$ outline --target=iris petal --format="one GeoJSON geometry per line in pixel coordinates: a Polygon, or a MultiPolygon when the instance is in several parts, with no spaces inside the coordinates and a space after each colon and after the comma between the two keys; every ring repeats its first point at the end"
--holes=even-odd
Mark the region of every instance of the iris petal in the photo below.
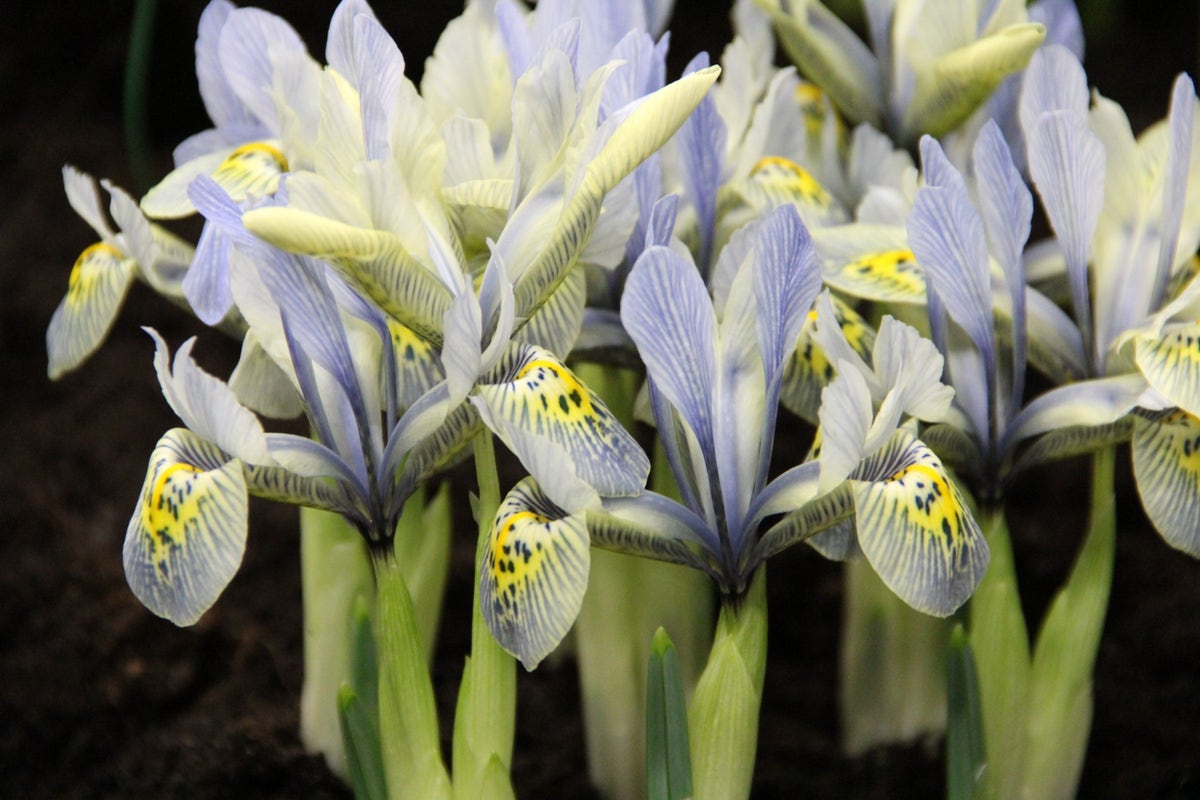
{"type": "Polygon", "coordinates": [[[138,506],[128,526],[123,551],[124,568],[132,591],[151,611],[179,625],[192,625],[215,601],[238,569],[244,552],[247,528],[247,495],[241,464],[214,446],[182,428],[165,433],[153,452],[138,506]]]}
{"type": "Polygon", "coordinates": [[[587,585],[590,557],[588,531],[581,516],[569,516],[552,504],[541,492],[533,478],[526,478],[515,486],[502,503],[485,546],[479,571],[479,596],[484,620],[501,646],[521,660],[527,669],[532,669],[559,644],[577,617],[587,585]]]}

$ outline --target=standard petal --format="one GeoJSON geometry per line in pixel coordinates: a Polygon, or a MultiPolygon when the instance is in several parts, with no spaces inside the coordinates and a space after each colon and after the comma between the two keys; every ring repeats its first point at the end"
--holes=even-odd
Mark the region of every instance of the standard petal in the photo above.
{"type": "Polygon", "coordinates": [[[138,506],[128,526],[123,549],[124,570],[132,591],[149,610],[181,626],[193,624],[215,601],[238,569],[244,552],[247,532],[247,493],[240,462],[185,429],[174,429],[163,436],[153,451],[138,506]]]}
{"type": "MultiPolygon", "coordinates": [[[[678,413],[700,442],[707,468],[714,468],[712,400],[716,378],[716,329],[712,303],[696,268],[684,258],[665,247],[652,247],[644,252],[628,277],[621,303],[621,317],[627,331],[636,344],[654,386],[678,413]]],[[[667,420],[659,420],[660,430],[667,427],[667,420]]]]}
{"type": "Polygon", "coordinates": [[[272,129],[278,129],[278,111],[272,89],[275,84],[275,59],[289,52],[306,53],[305,45],[293,28],[280,17],[257,8],[239,8],[230,13],[220,31],[217,46],[217,54],[226,79],[238,98],[253,115],[272,129]]]}
{"type": "Polygon", "coordinates": [[[936,616],[950,616],[971,594],[982,578],[989,558],[988,545],[965,502],[935,455],[922,442],[903,432],[860,468],[858,477],[871,479],[854,481],[857,536],[865,556],[887,586],[914,609],[936,616]]]}
{"type": "Polygon", "coordinates": [[[484,549],[479,570],[479,601],[484,620],[501,646],[521,660],[526,669],[532,670],[555,648],[569,630],[578,614],[587,585],[590,562],[589,536],[582,516],[567,516],[544,496],[532,478],[525,478],[512,489],[501,505],[484,549]]]}
{"type": "Polygon", "coordinates": [[[54,313],[46,333],[49,378],[56,379],[78,366],[99,347],[114,322],[136,272],[136,263],[117,249],[105,243],[96,243],[83,251],[72,268],[66,294],[54,313]]]}
{"type": "Polygon", "coordinates": [[[1144,509],[1160,534],[1170,545],[1195,557],[1200,557],[1200,419],[1182,410],[1176,410],[1150,419],[1136,418],[1132,443],[1132,457],[1135,478],[1144,509]]]}
{"type": "Polygon", "coordinates": [[[1026,131],[1030,173],[1065,256],[1074,314],[1080,327],[1088,337],[1087,345],[1106,344],[1092,342],[1092,313],[1089,289],[1088,266],[1092,241],[1103,205],[1106,163],[1104,145],[1087,127],[1087,118],[1081,114],[1065,110],[1042,114],[1033,130],[1026,131]]]}
{"type": "Polygon", "coordinates": [[[908,223],[909,242],[913,251],[950,316],[968,333],[990,367],[994,362],[992,301],[987,244],[982,220],[970,201],[960,174],[950,163],[937,141],[927,136],[921,139],[922,163],[927,183],[918,191],[908,223]]]}
{"type": "Polygon", "coordinates": [[[69,165],[64,165],[62,172],[65,192],[69,203],[74,211],[87,222],[101,239],[110,239],[114,233],[104,214],[95,180],[91,175],[69,165]]]}

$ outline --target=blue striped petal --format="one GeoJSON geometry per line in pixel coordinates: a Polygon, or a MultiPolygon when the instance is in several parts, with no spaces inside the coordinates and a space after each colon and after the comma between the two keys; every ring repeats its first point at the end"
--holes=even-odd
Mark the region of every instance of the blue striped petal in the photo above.
{"type": "Polygon", "coordinates": [[[100,346],[113,324],[136,273],[136,263],[121,251],[106,243],[96,243],[85,249],[77,259],[70,273],[67,292],[54,312],[46,333],[49,378],[56,379],[78,366],[100,346]]]}
{"type": "Polygon", "coordinates": [[[244,553],[247,529],[247,495],[241,463],[189,431],[176,428],[163,436],[153,451],[137,509],[130,520],[123,548],[123,560],[127,580],[136,597],[151,611],[181,626],[193,624],[216,600],[237,571],[244,553]]]}
{"type": "Polygon", "coordinates": [[[1157,530],[1170,545],[1195,557],[1200,557],[1200,419],[1182,410],[1176,410],[1148,419],[1136,418],[1132,443],[1132,458],[1135,478],[1144,509],[1157,530]]]}
{"type": "MultiPolygon", "coordinates": [[[[627,331],[636,344],[656,389],[676,411],[698,440],[707,469],[715,468],[712,410],[711,406],[716,377],[715,320],[707,290],[694,265],[678,254],[664,247],[654,247],[645,251],[628,276],[621,304],[621,317],[627,331]]],[[[673,422],[668,419],[656,419],[661,431],[673,428],[673,422]]]]}
{"type": "MultiPolygon", "coordinates": [[[[536,346],[519,345],[512,348],[493,373],[478,385],[476,391],[491,416],[527,433],[546,438],[567,452],[573,461],[579,477],[601,494],[610,496],[636,494],[642,490],[649,472],[649,459],[600,398],[584,384],[552,353],[536,346]]],[[[496,432],[503,438],[507,430],[501,426],[496,432]]]]}
{"type": "Polygon", "coordinates": [[[989,558],[988,546],[966,503],[937,458],[925,445],[905,432],[898,432],[889,445],[867,460],[856,473],[854,493],[858,539],[865,556],[887,586],[909,605],[924,613],[942,617],[952,614],[970,595],[983,577],[989,558]]]}
{"type": "Polygon", "coordinates": [[[960,175],[949,162],[937,141],[927,136],[921,139],[921,156],[927,184],[918,191],[908,223],[909,242],[930,283],[951,317],[967,332],[990,366],[994,363],[992,304],[987,245],[982,221],[970,201],[960,175]]]}
{"type": "Polygon", "coordinates": [[[519,659],[531,671],[555,648],[569,630],[578,614],[587,585],[590,562],[589,538],[583,517],[567,515],[546,498],[532,478],[525,478],[512,489],[501,504],[484,547],[479,572],[479,602],[484,621],[500,645],[519,659]]]}

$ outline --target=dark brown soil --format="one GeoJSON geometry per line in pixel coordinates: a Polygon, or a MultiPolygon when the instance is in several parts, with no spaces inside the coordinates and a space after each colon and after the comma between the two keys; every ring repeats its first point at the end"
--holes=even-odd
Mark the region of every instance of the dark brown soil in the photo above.
{"type": "MultiPolygon", "coordinates": [[[[136,287],[106,346],[84,368],[55,384],[45,378],[44,331],[75,258],[92,237],[62,196],[59,168],[65,161],[135,189],[120,130],[121,67],[132,2],[60,5],[6,4],[0,15],[0,186],[0,442],[0,770],[0,796],[16,798],[348,798],[350,793],[297,741],[297,708],[301,679],[299,571],[294,509],[255,504],[245,565],[217,606],[196,627],[183,630],[150,615],[130,594],[121,571],[120,546],[153,443],[177,422],[161,398],[151,368],[152,345],[137,326],[154,325],[173,343],[202,332],[198,356],[220,373],[237,357],[233,344],[193,323],[144,288],[136,287]]],[[[1079,796],[1090,798],[1200,797],[1200,564],[1167,548],[1146,525],[1134,496],[1122,491],[1114,596],[1096,673],[1096,720],[1079,796]]],[[[773,561],[770,582],[772,624],[755,798],[931,798],[944,793],[937,745],[887,749],[853,761],[838,755],[834,688],[841,570],[804,549],[773,561]]],[[[521,675],[515,782],[522,797],[588,797],[576,683],[570,663],[521,675]]],[[[1157,22],[1118,15],[1112,36],[1088,55],[1093,82],[1133,109],[1137,127],[1163,114],[1172,73],[1197,66],[1195,3],[1174,2],[1157,22]]],[[[1074,462],[1027,478],[1015,493],[1014,531],[1029,613],[1036,618],[1067,569],[1079,532],[1087,465],[1074,462]]],[[[190,68],[192,40],[201,2],[161,3],[151,95],[155,169],[166,169],[170,145],[204,125],[190,68]]],[[[467,643],[472,542],[465,536],[455,561],[435,675],[443,711],[450,711],[467,643]]],[[[679,2],[673,51],[683,59],[702,47],[718,53],[728,34],[723,4],[679,2]]],[[[379,12],[418,69],[451,9],[425,9],[426,20],[379,1],[379,12]]],[[[332,2],[285,9],[318,54],[332,2]]]]}

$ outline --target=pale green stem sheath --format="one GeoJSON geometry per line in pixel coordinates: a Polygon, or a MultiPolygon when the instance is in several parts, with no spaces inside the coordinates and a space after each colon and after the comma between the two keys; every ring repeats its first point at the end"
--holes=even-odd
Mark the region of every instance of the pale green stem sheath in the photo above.
{"type": "Polygon", "coordinates": [[[477,798],[514,798],[510,772],[515,732],[516,680],[515,659],[500,647],[486,626],[479,605],[479,570],[485,546],[501,499],[492,434],[486,429],[475,438],[474,448],[479,494],[476,510],[478,529],[472,619],[471,654],[466,660],[457,703],[453,739],[452,763],[454,774],[454,797],[459,800],[473,800],[477,798]]]}
{"type": "Polygon", "coordinates": [[[845,578],[839,664],[839,701],[843,752],[855,757],[875,746],[912,741],[922,737],[943,732],[946,724],[946,653],[952,622],[914,611],[883,583],[865,558],[847,562],[842,570],[845,578]]]}
{"type": "Polygon", "coordinates": [[[379,711],[380,733],[389,800],[447,800],[452,796],[450,780],[440,750],[437,715],[432,683],[421,641],[420,629],[402,570],[389,541],[371,551],[377,591],[376,620],[376,640],[379,657],[379,711]]]}
{"type": "Polygon", "coordinates": [[[431,659],[435,648],[449,566],[450,549],[453,525],[450,504],[450,485],[446,481],[431,498],[423,485],[410,497],[403,510],[395,531],[395,551],[414,605],[425,653],[431,659]]]}
{"type": "Polygon", "coordinates": [[[689,734],[695,800],[742,800],[749,797],[753,775],[767,648],[767,603],[765,567],[760,567],[744,596],[723,599],[712,649],[689,706],[689,734]]]}
{"type": "Polygon", "coordinates": [[[1116,518],[1114,491],[1115,447],[1106,447],[1093,455],[1090,513],[1086,537],[1068,579],[1051,604],[1041,628],[1033,656],[1029,694],[1025,767],[1021,796],[1030,800],[1067,800],[1074,797],[1082,768],[1091,724],[1093,705],[1092,677],[1111,590],[1115,552],[1116,518]]]}
{"type": "MultiPolygon", "coordinates": [[[[650,646],[657,628],[664,628],[677,644],[685,687],[690,691],[698,675],[712,625],[711,588],[707,577],[690,569],[608,551],[592,551],[587,593],[575,625],[576,654],[580,681],[590,780],[608,800],[636,800],[645,797],[645,690],[650,646]]],[[[602,398],[627,429],[634,429],[633,408],[638,384],[635,371],[591,363],[573,365],[577,376],[602,398]]],[[[651,488],[672,497],[676,491],[660,447],[656,447],[656,464],[651,476],[651,488]]]]}
{"type": "Polygon", "coordinates": [[[996,799],[1017,798],[1024,765],[1030,665],[1028,636],[1019,596],[1009,532],[1002,507],[982,508],[978,518],[990,550],[988,569],[970,601],[969,639],[976,661],[986,757],[983,796],[996,799]]]}
{"type": "Polygon", "coordinates": [[[356,597],[374,603],[374,583],[365,541],[357,530],[337,513],[302,507],[299,519],[301,546],[302,599],[304,626],[304,678],[300,707],[301,738],[308,752],[321,753],[332,771],[345,779],[348,775],[345,755],[338,717],[337,698],[339,687],[351,678],[351,635],[356,597]]]}

